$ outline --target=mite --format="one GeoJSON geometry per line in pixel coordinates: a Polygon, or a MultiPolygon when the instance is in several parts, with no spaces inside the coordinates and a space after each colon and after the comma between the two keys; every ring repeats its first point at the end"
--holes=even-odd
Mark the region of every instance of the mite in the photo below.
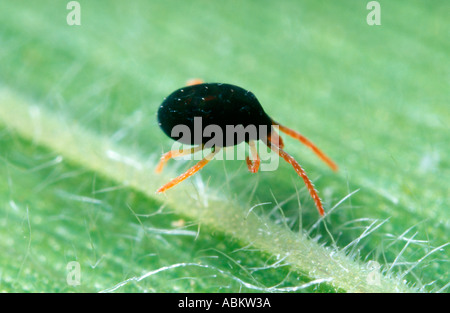
{"type": "Polygon", "coordinates": [[[259,170],[260,161],[255,142],[260,140],[292,166],[297,173],[303,180],[321,216],[324,214],[323,205],[312,183],[301,166],[293,157],[283,150],[284,144],[282,139],[273,127],[276,126],[282,132],[306,145],[333,170],[337,172],[338,166],[309,140],[299,133],[276,122],[266,114],[260,103],[252,92],[234,85],[222,83],[203,83],[198,80],[193,80],[188,86],[178,89],[164,99],[157,112],[158,123],[163,132],[171,138],[185,144],[194,145],[191,149],[179,150],[173,150],[163,154],[156,169],[157,173],[161,172],[166,162],[172,158],[191,154],[206,149],[211,149],[210,153],[183,174],[177,177],[158,189],[157,194],[165,191],[193,175],[201,169],[224,147],[239,144],[244,141],[249,145],[252,160],[247,156],[246,161],[249,171],[255,173],[259,170]],[[196,126],[193,122],[201,118],[201,135],[207,126],[212,125],[222,128],[224,136],[222,144],[207,145],[212,137],[200,136],[185,136],[181,137],[176,132],[172,132],[176,126],[185,125],[194,135],[196,126]],[[266,132],[256,131],[253,135],[247,134],[243,137],[230,136],[226,130],[227,125],[246,127],[253,124],[259,130],[264,125],[266,132]]]}

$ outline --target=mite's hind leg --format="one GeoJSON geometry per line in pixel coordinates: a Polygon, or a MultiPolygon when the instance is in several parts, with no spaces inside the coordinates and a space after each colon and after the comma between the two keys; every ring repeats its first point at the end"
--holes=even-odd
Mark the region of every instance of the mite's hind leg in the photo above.
{"type": "Polygon", "coordinates": [[[250,140],[248,143],[250,149],[250,153],[252,157],[252,160],[250,160],[249,156],[246,157],[246,161],[248,168],[250,172],[254,173],[258,172],[259,167],[260,163],[260,160],[255,142],[256,141],[250,140]]]}
{"type": "Polygon", "coordinates": [[[165,191],[171,188],[189,177],[193,175],[205,166],[214,156],[216,154],[220,151],[220,148],[213,148],[213,151],[211,152],[204,158],[195,165],[189,169],[183,174],[177,177],[166,184],[157,190],[157,194],[165,191]]]}
{"type": "Polygon", "coordinates": [[[291,156],[283,150],[275,145],[268,142],[268,147],[275,152],[280,156],[287,162],[292,165],[295,170],[299,176],[301,176],[310,194],[313,199],[318,210],[320,215],[322,216],[324,215],[324,211],[322,203],[315,188],[303,169],[297,161],[291,156]]]}
{"type": "MultiPolygon", "coordinates": [[[[273,129],[272,130],[267,138],[268,141],[275,145],[279,148],[283,149],[284,147],[284,143],[281,137],[276,131],[277,130],[273,129]]],[[[275,124],[273,125],[277,125],[277,126],[279,125],[275,124]]]]}
{"type": "Polygon", "coordinates": [[[163,154],[155,170],[157,172],[155,173],[160,173],[163,169],[164,165],[172,158],[179,157],[195,153],[203,149],[203,145],[198,146],[190,148],[191,149],[176,150],[172,150],[168,152],[163,154]]]}
{"type": "Polygon", "coordinates": [[[308,139],[296,131],[289,128],[273,121],[273,125],[277,125],[279,128],[279,130],[290,136],[295,139],[299,140],[302,143],[308,147],[333,170],[336,171],[338,170],[338,166],[327,156],[314,144],[308,139]]]}

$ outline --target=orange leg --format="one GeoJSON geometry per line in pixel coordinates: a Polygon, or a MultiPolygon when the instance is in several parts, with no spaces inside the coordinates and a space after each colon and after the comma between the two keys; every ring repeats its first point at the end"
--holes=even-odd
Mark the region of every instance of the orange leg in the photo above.
{"type": "Polygon", "coordinates": [[[268,144],[269,148],[274,151],[280,156],[287,162],[292,165],[299,176],[301,176],[310,194],[313,199],[318,210],[320,215],[322,216],[324,215],[324,211],[322,203],[315,188],[303,169],[297,161],[290,155],[280,148],[273,144],[269,140],[268,144]]]}
{"type": "MultiPolygon", "coordinates": [[[[282,149],[284,148],[284,143],[281,137],[275,130],[272,130],[267,139],[267,140],[273,144],[274,144],[278,147],[282,149]]],[[[275,125],[277,125],[276,123],[275,125]]]]}
{"type": "Polygon", "coordinates": [[[256,146],[254,141],[249,141],[248,143],[250,148],[250,152],[254,160],[249,160],[251,159],[247,156],[246,160],[248,168],[250,171],[250,172],[254,173],[258,172],[259,167],[260,163],[260,160],[256,146]]]}
{"type": "Polygon", "coordinates": [[[183,174],[177,177],[158,189],[156,193],[161,193],[169,189],[193,175],[205,166],[214,156],[216,154],[220,151],[220,148],[216,148],[204,158],[195,165],[188,170],[183,174]]]}
{"type": "Polygon", "coordinates": [[[188,80],[186,83],[187,86],[191,86],[199,84],[203,84],[205,82],[201,79],[197,78],[193,78],[193,79],[188,80]]]}
{"type": "Polygon", "coordinates": [[[186,155],[195,153],[203,149],[203,146],[199,146],[188,149],[180,150],[172,150],[168,152],[163,154],[155,170],[156,173],[160,173],[163,169],[164,166],[171,158],[178,157],[186,155]]]}
{"type": "Polygon", "coordinates": [[[338,170],[338,166],[327,156],[316,146],[309,140],[305,137],[299,133],[291,129],[277,123],[273,121],[273,124],[279,126],[279,130],[292,137],[298,140],[308,147],[321,159],[333,170],[336,171],[338,170]]]}

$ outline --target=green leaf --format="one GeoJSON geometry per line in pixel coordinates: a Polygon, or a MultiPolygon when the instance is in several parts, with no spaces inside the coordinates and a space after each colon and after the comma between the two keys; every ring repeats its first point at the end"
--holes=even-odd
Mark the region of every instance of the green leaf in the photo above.
{"type": "Polygon", "coordinates": [[[0,12],[0,203],[0,250],[0,289],[5,291],[84,292],[114,291],[129,292],[404,292],[418,291],[445,292],[448,288],[448,228],[449,127],[448,106],[449,44],[444,2],[424,3],[416,0],[404,4],[381,1],[381,26],[366,25],[366,2],[343,1],[322,3],[290,1],[172,1],[158,2],[80,1],[81,25],[68,26],[66,3],[56,5],[51,1],[2,2],[0,12]],[[213,160],[204,170],[160,196],[155,194],[156,189],[192,165],[193,161],[172,160],[160,176],[153,172],[162,151],[168,151],[173,143],[160,131],[154,115],[163,98],[193,77],[239,85],[252,90],[272,118],[301,132],[315,142],[340,165],[340,172],[333,173],[311,153],[292,139],[285,138],[286,150],[300,161],[323,198],[327,214],[320,218],[302,182],[289,165],[281,162],[276,171],[250,174],[242,160],[213,160]]]}

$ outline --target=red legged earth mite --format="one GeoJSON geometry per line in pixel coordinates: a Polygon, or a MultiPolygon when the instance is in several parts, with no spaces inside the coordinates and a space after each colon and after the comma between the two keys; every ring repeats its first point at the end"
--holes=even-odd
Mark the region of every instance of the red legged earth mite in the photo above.
{"type": "Polygon", "coordinates": [[[280,131],[298,140],[309,148],[334,171],[338,169],[337,165],[309,140],[299,133],[276,122],[266,114],[261,105],[253,93],[238,86],[222,83],[204,83],[200,80],[195,79],[188,82],[188,86],[176,90],[166,98],[160,106],[157,114],[158,124],[166,135],[180,143],[192,145],[194,147],[183,150],[173,150],[163,154],[155,172],[161,172],[166,162],[172,158],[187,155],[210,148],[211,152],[183,174],[177,177],[158,189],[157,194],[165,191],[198,172],[224,147],[236,145],[244,141],[249,145],[253,160],[246,159],[248,168],[253,174],[258,171],[260,164],[260,159],[256,148],[255,141],[260,140],[287,162],[292,165],[294,169],[303,180],[321,216],[324,214],[323,206],[316,190],[300,164],[290,155],[283,150],[285,144],[273,126],[277,126],[280,131]],[[174,135],[172,131],[176,126],[185,125],[191,132],[195,133],[194,121],[201,117],[201,135],[206,127],[213,125],[223,130],[224,137],[221,143],[207,146],[212,137],[203,135],[197,136],[184,136],[174,135]],[[267,132],[257,131],[252,134],[248,133],[243,136],[228,135],[226,129],[227,125],[246,127],[253,124],[258,129],[267,129],[267,132]]]}

